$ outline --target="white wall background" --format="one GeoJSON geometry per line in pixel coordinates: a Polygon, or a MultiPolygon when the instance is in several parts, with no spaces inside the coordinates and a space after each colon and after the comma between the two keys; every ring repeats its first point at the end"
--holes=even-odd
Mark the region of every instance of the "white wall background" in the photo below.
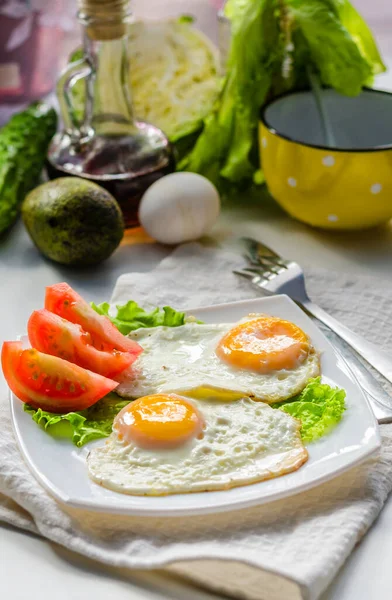
{"type": "MultiPolygon", "coordinates": [[[[361,13],[366,19],[374,21],[381,21],[385,19],[392,20],[392,0],[351,0],[354,5],[361,13]]],[[[391,33],[392,36],[392,30],[391,33]]]]}
{"type": "MultiPolygon", "coordinates": [[[[159,18],[163,16],[176,16],[182,13],[197,13],[199,26],[213,37],[216,35],[216,24],[213,17],[215,9],[220,4],[219,0],[132,0],[134,13],[141,18],[159,18]]],[[[390,53],[392,58],[392,0],[351,0],[356,7],[376,31],[376,36],[380,38],[380,44],[391,49],[390,53]]]]}
{"type": "MultiPolygon", "coordinates": [[[[219,0],[132,0],[135,12],[140,13],[163,13],[169,11],[177,10],[177,14],[183,10],[184,6],[190,8],[196,5],[203,11],[203,4],[206,11],[209,5],[219,6],[219,0]]],[[[387,17],[392,18],[392,0],[351,0],[352,2],[366,18],[381,20],[387,17]]]]}

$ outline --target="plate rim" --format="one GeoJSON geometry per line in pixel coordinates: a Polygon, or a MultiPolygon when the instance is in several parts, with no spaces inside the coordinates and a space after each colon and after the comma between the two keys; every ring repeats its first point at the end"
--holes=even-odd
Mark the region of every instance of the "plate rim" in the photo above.
{"type": "MultiPolygon", "coordinates": [[[[294,490],[289,488],[270,492],[268,496],[256,498],[240,499],[214,506],[209,506],[174,508],[143,508],[120,505],[116,506],[102,500],[81,499],[65,493],[37,468],[20,431],[18,418],[16,411],[20,401],[9,388],[9,397],[12,426],[18,448],[26,465],[39,484],[56,500],[68,507],[79,509],[87,509],[93,512],[133,516],[154,517],[164,517],[168,518],[207,514],[214,514],[239,510],[253,506],[258,506],[299,494],[322,484],[361,464],[381,447],[381,439],[379,425],[369,403],[360,386],[351,373],[345,373],[355,386],[368,408],[375,434],[374,438],[365,446],[360,446],[352,452],[357,455],[348,463],[346,462],[332,471],[317,476],[308,481],[297,484],[294,490]]],[[[286,294],[279,294],[270,296],[190,308],[185,310],[186,314],[190,315],[194,312],[201,313],[245,305],[259,304],[263,300],[270,300],[283,299],[294,307],[296,311],[302,311],[286,294]]],[[[311,321],[307,315],[303,313],[306,318],[316,327],[323,338],[325,344],[335,353],[333,346],[316,324],[311,321]]],[[[238,486],[249,488],[259,481],[243,486],[238,486]]],[[[197,492],[201,494],[211,494],[211,492],[197,492]]],[[[18,335],[18,340],[24,337],[18,335]]],[[[219,493],[226,493],[222,489],[219,493]]]]}

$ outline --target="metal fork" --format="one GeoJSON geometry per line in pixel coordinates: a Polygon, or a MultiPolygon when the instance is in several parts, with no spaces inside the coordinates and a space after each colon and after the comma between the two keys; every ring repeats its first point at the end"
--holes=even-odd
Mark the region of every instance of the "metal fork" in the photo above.
{"type": "MultiPolygon", "coordinates": [[[[271,295],[279,293],[287,294],[309,315],[321,322],[335,337],[331,340],[336,347],[336,342],[343,340],[374,368],[387,380],[392,383],[392,361],[387,353],[350,330],[311,301],[306,291],[304,275],[300,266],[293,261],[285,260],[265,245],[248,238],[243,238],[246,250],[246,257],[252,266],[234,271],[239,275],[245,277],[262,290],[265,295],[271,295]]],[[[350,362],[351,370],[356,370],[357,378],[362,380],[363,387],[366,379],[371,391],[367,390],[373,398],[387,408],[387,414],[376,414],[380,421],[385,422],[384,417],[389,419],[391,414],[391,400],[371,374],[367,374],[365,369],[358,358],[353,355],[352,360],[348,361],[350,350],[340,344],[340,355],[344,354],[345,363],[350,362]]]]}
{"type": "MultiPolygon", "coordinates": [[[[298,305],[313,319],[317,321],[318,325],[332,344],[337,355],[362,388],[379,423],[392,423],[392,400],[379,383],[361,361],[356,352],[339,335],[309,312],[301,302],[295,300],[298,305]]],[[[262,244],[249,239],[245,238],[247,251],[246,256],[251,263],[258,266],[235,271],[236,273],[245,277],[261,289],[264,295],[272,295],[276,293],[282,293],[284,284],[284,293],[292,297],[287,285],[291,279],[286,277],[281,287],[275,277],[270,277],[271,265],[273,268],[272,272],[276,276],[291,268],[292,261],[287,261],[262,244]],[[267,278],[261,276],[266,271],[267,278]],[[272,281],[276,285],[271,285],[272,281]]]]}

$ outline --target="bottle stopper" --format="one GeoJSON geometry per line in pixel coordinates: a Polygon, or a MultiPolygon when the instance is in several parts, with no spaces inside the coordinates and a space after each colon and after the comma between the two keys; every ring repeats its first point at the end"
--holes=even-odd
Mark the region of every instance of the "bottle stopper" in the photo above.
{"type": "Polygon", "coordinates": [[[79,18],[84,24],[86,28],[87,34],[91,39],[98,41],[112,40],[120,38],[127,33],[131,17],[130,0],[78,0],[78,14],[79,18]]]}

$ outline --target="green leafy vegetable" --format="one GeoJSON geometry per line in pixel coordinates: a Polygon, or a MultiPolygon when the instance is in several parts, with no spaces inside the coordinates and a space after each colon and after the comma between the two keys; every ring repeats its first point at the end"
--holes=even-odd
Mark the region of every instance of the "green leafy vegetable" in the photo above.
{"type": "Polygon", "coordinates": [[[266,99],[272,83],[273,73],[279,70],[283,49],[278,22],[275,17],[276,6],[273,0],[243,0],[230,3],[232,35],[231,47],[227,65],[227,76],[215,111],[206,118],[204,129],[191,153],[180,164],[178,168],[198,172],[214,180],[221,176],[233,181],[251,177],[255,169],[250,159],[250,154],[255,141],[259,109],[266,99]]]}
{"type": "Polygon", "coordinates": [[[373,71],[372,66],[361,53],[353,38],[340,20],[335,0],[295,0],[287,0],[287,5],[290,17],[295,23],[297,28],[301,30],[309,49],[309,59],[317,69],[320,75],[322,83],[334,87],[338,92],[348,95],[355,95],[359,94],[364,84],[369,80],[373,71]]]}
{"type": "Polygon", "coordinates": [[[28,192],[38,184],[45,161],[47,150],[51,139],[56,131],[57,117],[55,110],[44,103],[39,102],[31,104],[27,109],[12,116],[8,122],[0,131],[0,235],[11,227],[19,216],[21,203],[28,192]]]}
{"type": "Polygon", "coordinates": [[[179,164],[180,169],[202,173],[220,185],[227,181],[238,184],[251,179],[259,165],[257,146],[257,134],[259,111],[263,104],[284,92],[309,87],[308,70],[314,71],[320,79],[322,84],[333,87],[342,94],[355,95],[372,79],[373,75],[385,69],[371,33],[365,22],[347,0],[238,0],[227,0],[225,12],[231,23],[231,42],[227,66],[227,71],[222,90],[213,110],[204,121],[204,128],[192,150],[179,164]]]}
{"type": "Polygon", "coordinates": [[[185,324],[185,313],[179,312],[170,307],[166,306],[161,309],[157,308],[149,312],[146,311],[133,301],[128,301],[125,305],[116,305],[117,313],[115,316],[109,315],[110,306],[107,302],[98,305],[91,303],[95,311],[102,315],[108,316],[111,321],[119,330],[122,334],[126,335],[135,330],[141,328],[162,326],[173,327],[179,326],[185,324]]]}
{"type": "MultiPolygon", "coordinates": [[[[372,76],[384,72],[386,68],[383,62],[372,34],[370,29],[367,25],[365,21],[358,12],[351,4],[348,0],[336,0],[337,7],[339,16],[343,25],[350,34],[357,45],[362,55],[372,67],[372,76]]],[[[373,77],[366,83],[371,84],[373,77]]]]}
{"type": "Polygon", "coordinates": [[[309,442],[314,441],[326,434],[339,423],[345,410],[345,391],[320,382],[320,377],[309,381],[307,385],[301,393],[296,397],[278,404],[273,404],[272,407],[282,410],[301,421],[302,425],[301,432],[301,436],[304,442],[309,442]]]}
{"type": "Polygon", "coordinates": [[[24,410],[32,415],[33,420],[50,433],[56,435],[71,437],[73,442],[76,446],[80,447],[92,440],[109,436],[112,430],[113,420],[120,410],[129,403],[129,400],[120,399],[116,394],[110,394],[85,411],[57,414],[45,411],[41,409],[35,409],[27,404],[24,405],[24,410]]]}

